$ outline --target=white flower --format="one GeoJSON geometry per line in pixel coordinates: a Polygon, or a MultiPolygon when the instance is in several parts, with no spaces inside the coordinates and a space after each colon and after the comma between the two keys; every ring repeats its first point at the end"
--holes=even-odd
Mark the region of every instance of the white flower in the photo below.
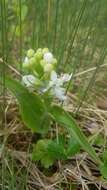
{"type": "Polygon", "coordinates": [[[51,86],[55,85],[56,86],[62,86],[63,85],[63,81],[59,78],[58,79],[57,73],[53,70],[51,73],[51,77],[50,75],[51,81],[50,79],[49,85],[51,86]]]}
{"type": "Polygon", "coordinates": [[[58,77],[57,73],[53,70],[51,73],[50,78],[50,80],[47,86],[41,89],[42,92],[44,93],[48,91],[49,91],[51,95],[56,97],[57,98],[61,101],[63,101],[67,100],[67,98],[65,94],[66,94],[66,90],[63,86],[65,82],[69,81],[71,79],[71,75],[67,74],[62,75],[64,76],[58,77]]]}
{"type": "Polygon", "coordinates": [[[53,56],[52,53],[48,52],[43,54],[45,55],[43,57],[46,62],[50,64],[50,62],[51,64],[53,60],[53,56]]]}
{"type": "Polygon", "coordinates": [[[66,73],[67,74],[63,74],[61,78],[61,79],[63,82],[67,82],[71,80],[72,76],[72,74],[70,74],[70,75],[66,73]]]}
{"type": "Polygon", "coordinates": [[[48,89],[51,88],[51,93],[56,96],[59,100],[63,101],[66,100],[65,92],[65,88],[62,87],[63,83],[61,79],[59,78],[58,77],[56,72],[54,71],[52,71],[51,74],[51,80],[50,80],[48,89]]]}
{"type": "Polygon", "coordinates": [[[57,73],[53,70],[51,73],[51,77],[50,75],[51,81],[56,82],[58,78],[57,75],[57,73]]]}
{"type": "Polygon", "coordinates": [[[52,89],[53,94],[60,100],[62,101],[66,100],[65,92],[65,88],[60,87],[56,86],[52,89]]]}
{"type": "Polygon", "coordinates": [[[26,85],[26,87],[32,87],[36,80],[36,78],[32,75],[26,75],[22,77],[22,83],[26,85]]]}

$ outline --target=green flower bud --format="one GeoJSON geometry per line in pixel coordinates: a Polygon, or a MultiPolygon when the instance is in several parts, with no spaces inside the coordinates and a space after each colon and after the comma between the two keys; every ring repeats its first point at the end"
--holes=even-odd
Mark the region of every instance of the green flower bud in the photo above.
{"type": "Polygon", "coordinates": [[[44,72],[46,72],[50,73],[53,69],[53,65],[51,64],[48,64],[44,65],[44,72]]]}
{"type": "Polygon", "coordinates": [[[42,54],[42,49],[40,48],[38,48],[36,52],[36,53],[41,52],[42,54]]]}
{"type": "Polygon", "coordinates": [[[41,85],[41,80],[37,79],[35,82],[36,87],[42,86],[41,85]]]}
{"type": "Polygon", "coordinates": [[[29,60],[30,67],[36,64],[36,61],[34,57],[31,57],[29,60]]]}
{"type": "Polygon", "coordinates": [[[42,52],[39,51],[34,54],[34,58],[37,60],[41,60],[43,55],[42,52]]]}
{"type": "Polygon", "coordinates": [[[33,49],[29,49],[27,52],[27,57],[30,58],[35,54],[33,53],[35,53],[33,49]]]}
{"type": "Polygon", "coordinates": [[[43,54],[44,54],[50,51],[49,50],[48,48],[45,48],[42,50],[43,54]]]}
{"type": "Polygon", "coordinates": [[[47,63],[43,58],[40,62],[41,66],[43,66],[44,67],[47,63]]]}
{"type": "Polygon", "coordinates": [[[53,58],[52,63],[56,65],[57,65],[57,59],[55,58],[53,58]]]}

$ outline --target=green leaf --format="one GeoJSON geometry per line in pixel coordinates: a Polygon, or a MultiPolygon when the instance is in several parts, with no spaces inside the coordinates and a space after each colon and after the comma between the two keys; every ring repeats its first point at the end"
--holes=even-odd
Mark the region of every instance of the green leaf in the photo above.
{"type": "Polygon", "coordinates": [[[106,180],[107,178],[107,163],[105,163],[100,166],[100,171],[102,175],[106,180]]]}
{"type": "Polygon", "coordinates": [[[67,159],[66,151],[65,146],[65,141],[62,145],[62,143],[59,139],[58,143],[57,140],[55,140],[51,141],[52,142],[48,145],[47,149],[50,155],[54,160],[54,161],[57,160],[63,160],[67,159]]]}
{"type": "Polygon", "coordinates": [[[77,125],[75,121],[71,116],[70,114],[69,114],[60,107],[56,105],[53,105],[52,109],[51,110],[51,114],[54,120],[60,124],[64,124],[62,125],[68,129],[71,134],[76,140],[85,151],[93,158],[96,162],[97,163],[101,164],[101,160],[98,157],[92,146],[91,146],[87,140],[86,136],[83,133],[77,125]]]}
{"type": "Polygon", "coordinates": [[[106,149],[103,153],[103,161],[107,163],[107,151],[106,149]]]}
{"type": "Polygon", "coordinates": [[[105,140],[102,134],[99,134],[97,137],[95,136],[94,144],[99,146],[103,146],[101,145],[104,144],[105,140]]]}
{"type": "Polygon", "coordinates": [[[14,95],[17,99],[19,103],[20,109],[21,114],[23,121],[28,128],[33,129],[31,130],[35,132],[42,133],[47,132],[49,125],[49,121],[50,121],[48,113],[44,103],[39,96],[28,91],[26,87],[25,87],[19,82],[13,79],[6,77],[6,86],[14,95]]]}
{"type": "Polygon", "coordinates": [[[73,137],[69,139],[68,144],[67,152],[67,156],[73,156],[80,151],[80,145],[74,137],[73,137]]]}
{"type": "MultiPolygon", "coordinates": [[[[38,141],[36,145],[34,145],[32,156],[32,159],[36,161],[40,161],[42,165],[46,168],[47,168],[52,165],[53,165],[53,163],[57,160],[66,160],[68,157],[70,153],[70,156],[75,154],[76,152],[77,154],[77,150],[78,149],[74,150],[74,145],[73,147],[72,145],[70,150],[68,144],[66,144],[66,143],[64,139],[65,138],[59,138],[58,143],[56,139],[53,140],[49,139],[43,139],[38,141]],[[71,151],[72,148],[72,153],[71,151]],[[67,147],[68,145],[68,149],[67,147]]],[[[79,148],[81,147],[79,146],[78,146],[79,148]]]]}
{"type": "Polygon", "coordinates": [[[43,140],[39,140],[36,145],[34,145],[32,156],[32,159],[36,161],[40,161],[42,165],[46,168],[47,168],[52,165],[53,165],[53,164],[55,161],[61,159],[59,160],[63,160],[67,159],[66,150],[64,146],[66,144],[61,144],[63,143],[59,141],[58,143],[56,140],[55,138],[55,140],[47,139],[41,139],[43,140]]]}
{"type": "Polygon", "coordinates": [[[52,141],[49,139],[42,139],[44,140],[39,140],[36,145],[34,145],[32,156],[32,159],[36,161],[41,161],[41,164],[46,168],[47,168],[53,164],[54,160],[53,156],[52,156],[48,150],[48,147],[49,145],[52,141]]]}

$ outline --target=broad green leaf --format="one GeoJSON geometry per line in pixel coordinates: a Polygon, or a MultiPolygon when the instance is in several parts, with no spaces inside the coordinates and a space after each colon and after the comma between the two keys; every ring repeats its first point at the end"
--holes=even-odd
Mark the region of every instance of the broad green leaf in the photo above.
{"type": "Polygon", "coordinates": [[[13,79],[6,77],[6,86],[14,95],[17,99],[19,103],[20,109],[21,114],[22,118],[23,121],[28,128],[32,129],[32,131],[40,133],[43,133],[47,131],[49,124],[49,116],[46,108],[43,101],[41,101],[40,97],[37,95],[30,92],[19,82],[13,79]]]}
{"type": "Polygon", "coordinates": [[[94,144],[99,146],[103,146],[101,145],[105,143],[105,140],[102,134],[99,134],[96,138],[95,136],[94,144]]]}
{"type": "MultiPolygon", "coordinates": [[[[49,139],[44,139],[38,140],[37,144],[35,145],[34,146],[32,155],[32,159],[36,161],[40,161],[42,165],[46,168],[47,168],[53,164],[56,160],[65,160],[69,157],[67,156],[73,156],[76,152],[77,154],[78,149],[75,145],[74,143],[70,145],[70,148],[68,143],[67,145],[65,141],[66,140],[59,138],[58,143],[56,139],[53,140],[49,139]]],[[[80,150],[80,145],[78,145],[78,146],[80,150]]]]}
{"type": "Polygon", "coordinates": [[[107,163],[107,151],[106,149],[103,153],[103,161],[107,163]]]}
{"type": "Polygon", "coordinates": [[[73,137],[69,139],[68,143],[67,152],[67,156],[73,156],[77,153],[80,152],[80,145],[74,137],[73,137]]]}
{"type": "Polygon", "coordinates": [[[52,165],[53,165],[53,164],[55,161],[61,159],[59,160],[63,160],[67,159],[65,147],[62,145],[63,144],[59,142],[59,144],[56,140],[46,139],[41,139],[40,141],[39,139],[36,145],[34,145],[32,156],[32,159],[36,161],[40,161],[42,165],[46,168],[47,168],[52,165]]]}
{"type": "Polygon", "coordinates": [[[55,121],[59,123],[59,124],[63,124],[63,126],[67,128],[71,134],[77,141],[86,152],[97,162],[95,163],[101,164],[101,160],[98,157],[92,146],[90,145],[86,137],[77,125],[73,118],[72,118],[70,114],[69,114],[60,107],[56,105],[54,105],[51,110],[51,114],[55,121]]]}
{"type": "Polygon", "coordinates": [[[61,143],[59,139],[58,143],[56,139],[52,141],[51,142],[48,146],[47,149],[51,157],[55,160],[63,160],[67,159],[66,151],[65,146],[65,141],[62,145],[62,141],[61,143]]]}
{"type": "Polygon", "coordinates": [[[100,166],[100,171],[102,175],[106,180],[107,178],[107,163],[105,163],[100,166]]]}

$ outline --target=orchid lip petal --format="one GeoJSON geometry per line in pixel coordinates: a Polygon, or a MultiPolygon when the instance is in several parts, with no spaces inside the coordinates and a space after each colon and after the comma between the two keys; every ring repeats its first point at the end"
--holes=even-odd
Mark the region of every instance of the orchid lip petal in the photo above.
{"type": "Polygon", "coordinates": [[[67,82],[71,80],[72,76],[72,74],[68,75],[70,74],[63,74],[63,76],[61,78],[63,82],[67,82]]]}
{"type": "Polygon", "coordinates": [[[33,75],[24,75],[22,78],[22,82],[28,87],[30,87],[35,83],[36,79],[33,75]]]}
{"type": "Polygon", "coordinates": [[[66,99],[65,93],[65,89],[60,87],[59,88],[57,87],[55,88],[54,89],[54,94],[58,99],[63,101],[64,100],[66,99]]]}

